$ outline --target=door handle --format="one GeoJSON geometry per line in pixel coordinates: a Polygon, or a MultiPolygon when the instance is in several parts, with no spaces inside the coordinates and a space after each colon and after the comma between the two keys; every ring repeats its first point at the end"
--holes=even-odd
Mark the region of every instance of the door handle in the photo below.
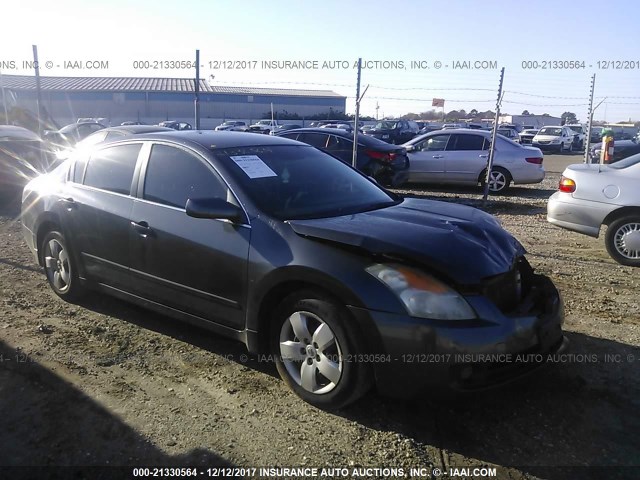
{"type": "Polygon", "coordinates": [[[131,221],[130,223],[134,230],[143,236],[145,236],[149,235],[153,233],[152,229],[146,221],[142,221],[138,222],[131,221]]]}
{"type": "Polygon", "coordinates": [[[434,155],[433,158],[436,159],[440,159],[444,157],[441,155],[434,155]]]}
{"type": "Polygon", "coordinates": [[[478,156],[481,158],[488,158],[488,155],[486,154],[482,154],[478,156]]]}

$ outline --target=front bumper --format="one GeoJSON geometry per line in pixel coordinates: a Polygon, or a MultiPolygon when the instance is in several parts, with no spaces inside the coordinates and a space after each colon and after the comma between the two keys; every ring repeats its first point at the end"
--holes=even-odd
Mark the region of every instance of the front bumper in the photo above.
{"type": "Polygon", "coordinates": [[[351,307],[352,312],[369,334],[370,356],[365,358],[371,358],[378,390],[386,396],[410,398],[427,393],[431,396],[443,397],[492,388],[520,378],[548,364],[549,357],[566,349],[568,342],[563,334],[564,306],[557,289],[547,277],[534,274],[530,291],[513,314],[505,315],[487,298],[480,295],[466,297],[478,314],[479,320],[467,321],[436,321],[351,307]]]}

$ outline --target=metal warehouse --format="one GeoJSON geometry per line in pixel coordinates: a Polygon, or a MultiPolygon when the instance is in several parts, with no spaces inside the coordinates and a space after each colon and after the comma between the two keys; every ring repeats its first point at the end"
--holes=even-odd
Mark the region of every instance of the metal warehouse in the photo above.
{"type": "MultiPolygon", "coordinates": [[[[81,117],[106,117],[113,126],[125,121],[139,121],[152,124],[165,120],[194,121],[195,79],[180,78],[96,77],[40,77],[42,105],[54,121],[61,125],[74,122],[81,117]]],[[[345,112],[346,97],[329,90],[315,90],[213,86],[201,79],[199,83],[199,99],[202,128],[212,128],[227,119],[251,121],[267,117],[272,108],[277,116],[283,113],[296,114],[303,118],[318,114],[345,112]]],[[[2,86],[8,107],[17,106],[36,112],[36,81],[34,76],[2,75],[2,86]]]]}

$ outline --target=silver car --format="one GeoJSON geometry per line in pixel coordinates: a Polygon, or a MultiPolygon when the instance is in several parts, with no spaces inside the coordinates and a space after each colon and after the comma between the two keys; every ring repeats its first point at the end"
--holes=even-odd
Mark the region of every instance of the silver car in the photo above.
{"type": "MultiPolygon", "coordinates": [[[[408,153],[410,165],[409,182],[469,185],[476,185],[484,183],[491,139],[491,132],[477,129],[451,129],[432,132],[416,137],[403,145],[408,153]]],[[[495,156],[489,184],[490,191],[496,193],[505,191],[511,184],[527,184],[540,183],[544,178],[543,155],[540,149],[522,146],[498,134],[496,141],[495,156]]]]}
{"type": "Polygon", "coordinates": [[[640,154],[636,154],[611,165],[588,164],[569,165],[564,172],[557,192],[550,197],[547,208],[547,218],[549,222],[564,228],[597,238],[602,225],[608,225],[605,236],[605,245],[610,256],[620,264],[640,267],[640,154]]]}

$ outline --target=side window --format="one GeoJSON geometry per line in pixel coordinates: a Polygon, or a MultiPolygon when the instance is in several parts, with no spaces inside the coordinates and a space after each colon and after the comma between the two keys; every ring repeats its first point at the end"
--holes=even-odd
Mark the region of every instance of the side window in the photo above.
{"type": "Polygon", "coordinates": [[[102,149],[92,154],[86,168],[86,172],[84,178],[85,185],[122,194],[129,194],[136,164],[139,152],[141,148],[141,143],[133,144],[119,145],[102,149]]]}
{"type": "Polygon", "coordinates": [[[345,150],[352,150],[353,142],[338,136],[330,135],[328,141],[326,149],[330,151],[345,150]]]}
{"type": "Polygon", "coordinates": [[[436,135],[431,137],[423,143],[422,151],[444,151],[446,147],[449,140],[450,135],[436,135]]]}
{"type": "MultiPolygon", "coordinates": [[[[294,132],[292,133],[284,133],[277,136],[282,137],[294,140],[298,140],[298,134],[294,132]]],[[[302,141],[301,139],[300,141],[302,141]]]]}
{"type": "Polygon", "coordinates": [[[81,184],[83,180],[86,164],[87,164],[88,156],[87,154],[84,154],[76,156],[74,164],[73,176],[72,180],[73,182],[81,184]]]}
{"type": "Polygon", "coordinates": [[[153,146],[146,170],[144,185],[143,198],[158,203],[184,209],[189,198],[211,198],[216,197],[224,199],[228,198],[226,185],[211,168],[207,166],[203,160],[188,152],[175,147],[157,144],[153,146]]]}
{"type": "Polygon", "coordinates": [[[327,142],[327,135],[314,133],[303,133],[299,135],[298,140],[299,141],[306,143],[315,147],[323,149],[326,148],[327,142]]]}
{"type": "Polygon", "coordinates": [[[484,137],[479,135],[465,134],[454,134],[446,150],[465,151],[478,150],[482,150],[484,142],[484,137]]]}

